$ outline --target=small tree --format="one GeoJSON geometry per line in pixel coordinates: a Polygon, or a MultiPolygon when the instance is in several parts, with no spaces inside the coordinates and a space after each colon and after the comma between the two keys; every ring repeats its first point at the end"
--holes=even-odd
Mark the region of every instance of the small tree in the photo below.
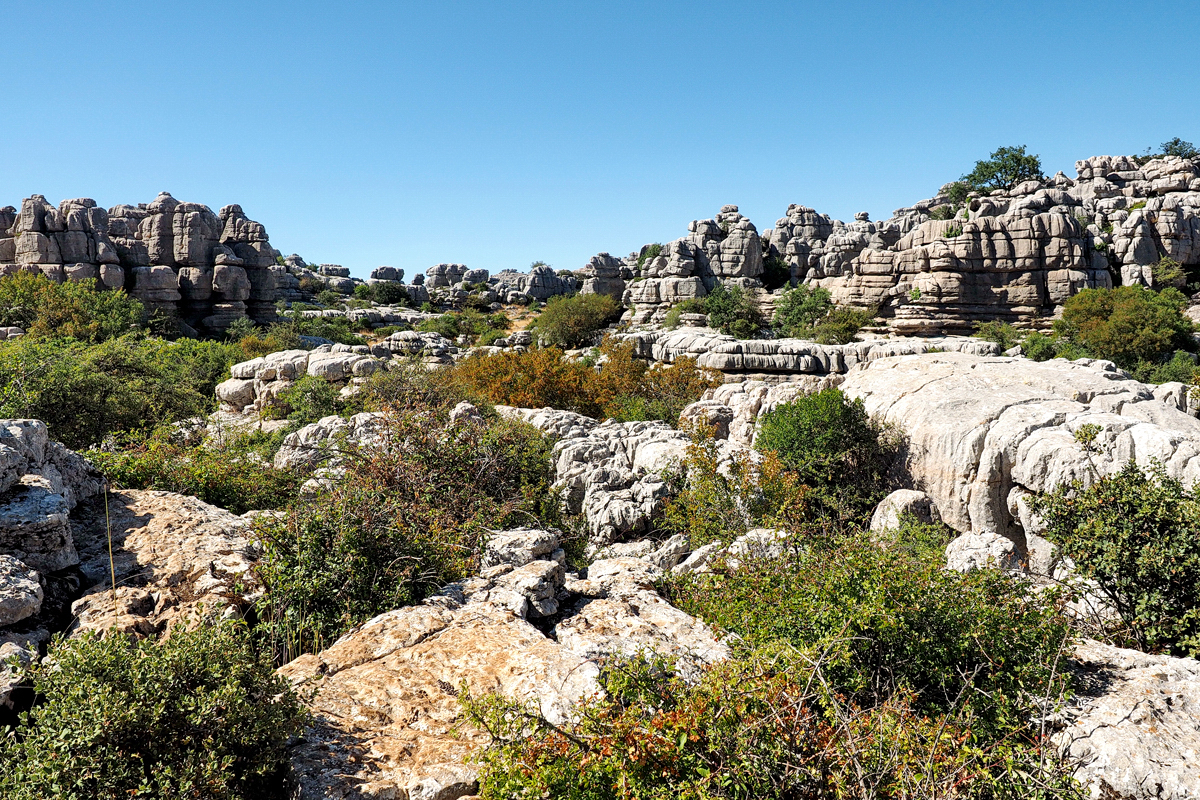
{"type": "Polygon", "coordinates": [[[1175,137],[1170,140],[1161,144],[1161,155],[1166,156],[1176,156],[1184,158],[1193,159],[1200,155],[1200,151],[1193,144],[1178,137],[1175,137]]]}
{"type": "Polygon", "coordinates": [[[1026,154],[1026,145],[1017,147],[1001,147],[992,153],[989,159],[977,161],[973,170],[961,179],[971,190],[985,192],[997,190],[1008,190],[1025,181],[1044,178],[1039,156],[1026,154]]]}
{"type": "Polygon", "coordinates": [[[1137,369],[1140,362],[1160,363],[1170,358],[1176,350],[1194,350],[1196,346],[1192,338],[1194,326],[1183,313],[1188,301],[1185,295],[1171,287],[1157,293],[1141,286],[1123,286],[1113,289],[1086,289],[1065,301],[1062,319],[1054,322],[1054,330],[1063,339],[1084,349],[1092,357],[1110,360],[1127,371],[1137,369]]]}
{"type": "Polygon", "coordinates": [[[570,349],[590,344],[596,333],[618,317],[623,309],[612,296],[601,294],[570,295],[550,298],[544,310],[534,323],[539,337],[545,343],[570,349]]]}
{"type": "Polygon", "coordinates": [[[1167,649],[1174,654],[1195,657],[1200,654],[1200,536],[1200,510],[1194,493],[1166,475],[1160,465],[1144,471],[1131,460],[1118,475],[1104,477],[1086,489],[1078,482],[1060,487],[1054,492],[1035,501],[1034,507],[1046,522],[1046,536],[1077,564],[1085,577],[1092,578],[1126,624],[1141,650],[1167,649]]]}

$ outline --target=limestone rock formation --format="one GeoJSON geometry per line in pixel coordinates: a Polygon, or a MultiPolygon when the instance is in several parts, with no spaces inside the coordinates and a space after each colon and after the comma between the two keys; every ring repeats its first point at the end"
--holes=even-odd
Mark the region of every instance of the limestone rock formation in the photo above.
{"type": "Polygon", "coordinates": [[[627,269],[623,262],[606,253],[600,253],[591,258],[586,266],[581,272],[583,281],[579,291],[583,294],[606,294],[621,302],[626,287],[623,272],[627,269]]]}
{"type": "Polygon", "coordinates": [[[685,300],[703,297],[720,281],[750,289],[760,288],[764,265],[762,244],[756,228],[749,219],[740,214],[736,205],[725,205],[714,219],[699,220],[689,223],[689,235],[663,245],[657,256],[644,260],[638,274],[627,285],[622,301],[632,308],[627,320],[636,325],[662,321],[670,307],[685,300]]]}
{"type": "Polygon", "coordinates": [[[19,270],[39,271],[54,281],[96,279],[101,288],[126,290],[143,302],[148,313],[177,317],[192,328],[218,332],[247,315],[262,323],[274,320],[277,291],[274,271],[279,254],[269,243],[264,226],[247,218],[239,205],[224,206],[218,214],[202,204],[182,203],[164,192],[149,204],[119,205],[106,211],[89,198],[63,200],[56,209],[40,194],[23,200],[20,212],[10,207],[0,211],[0,276],[19,270]]]}
{"type": "Polygon", "coordinates": [[[980,339],[967,337],[936,337],[901,339],[876,339],[844,345],[823,345],[801,339],[740,339],[705,328],[688,328],[672,330],[648,329],[618,335],[619,339],[634,343],[636,356],[650,360],[671,363],[682,356],[695,359],[698,366],[719,371],[731,377],[773,376],[777,379],[793,379],[798,375],[823,375],[844,373],[857,364],[891,356],[938,351],[957,351],[983,355],[999,355],[998,345],[980,339]]]}
{"type": "Polygon", "coordinates": [[[1200,265],[1200,170],[1195,161],[1171,156],[1153,159],[1141,166],[1131,157],[1099,156],[1076,162],[1076,180],[1060,174],[957,203],[946,192],[896,211],[889,220],[842,222],[796,204],[764,236],[766,252],[789,263],[793,281],[806,281],[829,289],[838,303],[878,308],[891,328],[901,333],[968,333],[975,323],[997,319],[1042,328],[1068,297],[1084,288],[1108,287],[1117,282],[1151,284],[1150,266],[1166,256],[1186,265],[1200,265]]]}
{"type": "Polygon", "coordinates": [[[71,607],[76,618],[75,631],[119,629],[143,636],[161,635],[178,624],[189,625],[248,609],[261,590],[251,568],[258,555],[246,537],[246,520],[192,497],[168,492],[126,490],[109,493],[107,513],[102,504],[93,501],[81,515],[85,521],[76,530],[82,570],[94,586],[71,607]],[[111,587],[110,569],[115,569],[118,586],[115,599],[111,587]],[[111,524],[113,561],[110,567],[107,538],[111,524]]]}
{"type": "Polygon", "coordinates": [[[68,515],[76,504],[97,494],[104,486],[103,478],[85,459],[57,442],[51,441],[45,424],[37,420],[0,420],[0,554],[12,556],[32,570],[52,572],[75,566],[79,561],[68,515]]]}
{"type": "Polygon", "coordinates": [[[1067,726],[1054,737],[1067,756],[1079,762],[1074,775],[1098,798],[1154,798],[1158,800],[1192,800],[1200,783],[1200,728],[1196,721],[1200,713],[1200,661],[1151,655],[1086,640],[1076,648],[1071,668],[1075,676],[1076,695],[1067,711],[1067,726]]]}
{"type": "Polygon", "coordinates": [[[310,704],[315,720],[292,755],[303,798],[357,798],[361,797],[458,798],[474,792],[478,767],[467,760],[488,740],[485,734],[464,722],[457,694],[463,684],[474,696],[494,692],[535,704],[551,721],[564,722],[575,704],[598,690],[599,667],[551,640],[527,622],[486,602],[451,610],[434,605],[397,609],[367,622],[319,654],[302,656],[280,670],[286,677],[317,691],[310,704]]]}
{"type": "Polygon", "coordinates": [[[663,470],[678,470],[690,441],[688,434],[660,422],[601,423],[580,415],[548,409],[536,410],[497,406],[498,414],[523,420],[558,438],[552,455],[554,485],[564,491],[564,504],[569,513],[582,513],[590,528],[593,542],[601,545],[630,538],[645,532],[650,522],[662,509],[668,496],[668,487],[662,475],[663,470]]]}
{"type": "Polygon", "coordinates": [[[1170,475],[1189,485],[1200,478],[1200,421],[1154,395],[1153,387],[1137,382],[1108,362],[1055,360],[1039,363],[1020,358],[986,357],[950,352],[880,359],[866,363],[849,372],[840,388],[850,396],[862,398],[869,413],[898,426],[907,437],[907,466],[915,487],[929,493],[946,524],[963,533],[994,533],[1014,541],[1020,554],[1026,547],[1026,534],[1039,531],[1024,500],[1029,494],[1048,491],[1076,479],[1088,485],[1095,475],[1113,474],[1131,459],[1146,467],[1156,458],[1170,475]],[[1073,432],[1086,423],[1100,425],[1099,454],[1088,455],[1075,441],[1073,432]]]}

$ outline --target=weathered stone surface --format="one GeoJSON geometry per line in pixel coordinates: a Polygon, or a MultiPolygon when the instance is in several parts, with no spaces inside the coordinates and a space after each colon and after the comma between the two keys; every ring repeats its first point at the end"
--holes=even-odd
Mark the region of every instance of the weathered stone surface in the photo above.
{"type": "Polygon", "coordinates": [[[884,358],[866,363],[848,373],[841,387],[849,396],[863,399],[868,413],[898,426],[908,438],[906,461],[914,486],[930,494],[945,522],[962,533],[994,533],[1011,539],[1023,553],[1026,533],[1037,533],[1021,499],[1078,479],[1088,485],[1096,475],[1112,474],[1131,459],[1144,466],[1158,459],[1167,473],[1189,485],[1200,478],[1200,421],[1154,396],[1152,387],[1137,382],[1108,362],[1055,360],[1039,363],[1020,358],[982,357],[958,352],[884,358]],[[1100,425],[1099,453],[1090,456],[1074,441],[1074,432],[1087,423],[1100,425]]]}
{"type": "Polygon", "coordinates": [[[694,358],[699,366],[732,375],[762,374],[779,375],[844,373],[857,364],[886,357],[939,350],[965,352],[980,355],[999,355],[999,347],[991,342],[969,337],[934,337],[914,339],[876,339],[844,345],[822,345],[811,341],[795,339],[740,340],[706,328],[682,328],[675,330],[644,330],[618,335],[620,339],[634,343],[637,356],[651,360],[672,363],[680,357],[694,358]]]}
{"type": "Polygon", "coordinates": [[[0,627],[13,624],[36,614],[40,611],[43,598],[43,591],[38,573],[32,570],[19,560],[9,555],[0,555],[0,627]]]}
{"type": "Polygon", "coordinates": [[[352,416],[349,420],[335,415],[324,418],[286,436],[274,459],[274,466],[278,469],[312,470],[319,466],[334,466],[340,463],[345,448],[370,445],[379,441],[383,423],[380,413],[365,412],[352,416]]]}
{"type": "Polygon", "coordinates": [[[1200,786],[1200,664],[1196,660],[1149,655],[1088,640],[1079,645],[1074,653],[1075,695],[1067,715],[1068,725],[1054,737],[1067,756],[1079,762],[1074,775],[1089,789],[1092,798],[1152,798],[1164,800],[1192,800],[1200,786]]]}
{"type": "Polygon", "coordinates": [[[85,459],[57,442],[51,441],[45,424],[37,420],[0,420],[0,554],[12,555],[31,568],[45,573],[65,569],[78,563],[69,514],[76,504],[100,492],[104,485],[103,478],[85,459]]]}
{"type": "Polygon", "coordinates": [[[588,581],[603,589],[603,599],[583,599],[575,613],[555,626],[555,638],[565,648],[593,660],[599,660],[616,655],[657,654],[674,657],[681,674],[694,680],[701,666],[726,659],[730,654],[729,648],[716,640],[709,628],[700,621],[672,606],[654,591],[653,581],[662,571],[642,559],[616,558],[595,562],[588,569],[588,581]]]}
{"type": "Polygon", "coordinates": [[[474,792],[478,768],[467,759],[488,741],[486,735],[464,721],[456,693],[464,683],[474,696],[494,692],[535,704],[548,718],[561,724],[580,700],[598,690],[599,667],[550,640],[527,622],[484,602],[450,610],[434,606],[404,608],[376,617],[317,655],[304,655],[281,669],[282,674],[317,690],[311,704],[315,722],[292,754],[303,798],[414,797],[459,798],[474,792]]]}
{"type": "Polygon", "coordinates": [[[0,261],[38,268],[53,281],[97,279],[102,288],[128,290],[144,303],[148,313],[178,316],[191,327],[222,330],[249,312],[257,321],[270,322],[275,316],[274,302],[279,298],[271,269],[279,254],[270,245],[262,225],[247,219],[238,205],[225,206],[218,216],[205,205],[182,202],[163,192],[150,204],[116,206],[106,211],[89,198],[63,200],[57,210],[38,194],[24,201],[21,212],[1,215],[0,222],[13,236],[7,239],[0,232],[0,261]]]}
{"type": "Polygon", "coordinates": [[[871,519],[870,531],[879,532],[898,529],[905,517],[910,517],[918,522],[927,524],[940,521],[940,515],[934,502],[925,492],[904,489],[894,491],[878,504],[871,519]]]}
{"type": "Polygon", "coordinates": [[[72,606],[76,631],[119,629],[145,636],[162,634],[175,626],[223,616],[248,608],[261,590],[251,568],[258,554],[245,536],[246,520],[192,497],[167,492],[126,490],[109,493],[107,517],[102,503],[93,500],[76,514],[81,520],[75,531],[81,569],[96,585],[72,606]],[[113,560],[118,587],[114,603],[111,585],[107,526],[111,525],[113,560]]]}

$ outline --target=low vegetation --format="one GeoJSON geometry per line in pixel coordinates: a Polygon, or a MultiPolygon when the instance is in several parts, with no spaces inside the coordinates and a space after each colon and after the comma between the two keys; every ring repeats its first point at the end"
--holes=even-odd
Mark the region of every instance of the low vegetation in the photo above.
{"type": "Polygon", "coordinates": [[[605,671],[605,694],[586,703],[578,720],[553,727],[534,709],[493,697],[465,699],[473,719],[491,732],[494,745],[483,755],[482,797],[535,796],[594,798],[879,797],[1082,797],[1032,718],[1040,717],[1045,699],[1060,703],[1070,688],[1056,662],[1069,642],[1069,628],[1052,595],[1030,600],[1028,587],[1001,572],[952,573],[943,569],[940,531],[916,529],[902,534],[903,547],[884,547],[861,536],[832,543],[798,542],[780,559],[746,561],[670,582],[663,588],[678,606],[737,636],[732,660],[703,671],[698,683],[681,680],[667,661],[647,657],[616,662],[605,671]]]}
{"type": "Polygon", "coordinates": [[[45,662],[32,668],[32,678],[41,703],[24,715],[18,728],[0,734],[0,795],[10,800],[92,800],[96,798],[208,798],[230,800],[291,797],[287,741],[300,732],[305,716],[296,695],[265,654],[254,647],[247,631],[237,623],[174,632],[161,643],[151,640],[136,641],[118,632],[57,641],[45,662]]]}
{"type": "Polygon", "coordinates": [[[1159,465],[1144,470],[1131,461],[1118,474],[1101,477],[1088,488],[1077,482],[1060,488],[1037,501],[1036,508],[1047,524],[1045,535],[1075,563],[1082,576],[1091,579],[1125,625],[1117,634],[1146,652],[1165,651],[1177,656],[1200,657],[1200,504],[1194,490],[1168,477],[1159,465]]]}
{"type": "Polygon", "coordinates": [[[466,309],[460,312],[451,312],[443,314],[436,318],[423,321],[415,329],[421,332],[435,332],[453,341],[465,336],[476,344],[489,344],[504,333],[512,324],[504,313],[485,314],[473,309],[466,309]]]}
{"type": "Polygon", "coordinates": [[[1173,287],[1157,291],[1140,286],[1124,286],[1111,289],[1086,289],[1066,300],[1061,319],[1054,321],[1052,335],[1035,332],[1026,334],[1007,324],[992,322],[980,325],[974,335],[997,343],[1004,349],[1020,344],[1026,357],[1039,362],[1053,358],[1097,358],[1110,360],[1139,380],[1150,383],[1173,381],[1192,382],[1195,371],[1197,344],[1193,336],[1196,327],[1183,313],[1189,305],[1186,296],[1173,287]]]}
{"type": "Polygon", "coordinates": [[[874,316],[871,312],[853,307],[839,306],[834,303],[828,289],[802,284],[784,292],[777,303],[773,321],[774,328],[781,334],[785,336],[812,340],[822,344],[845,344],[854,341],[860,329],[870,323],[874,316]]]}
{"type": "Polygon", "coordinates": [[[278,509],[287,506],[295,498],[304,477],[288,470],[275,469],[270,461],[279,446],[283,434],[269,435],[260,433],[232,435],[225,441],[208,441],[201,444],[188,444],[182,440],[182,432],[168,427],[157,430],[147,438],[124,441],[119,449],[88,451],[87,456],[105,475],[116,489],[152,489],[189,495],[239,515],[251,510],[278,509]]]}
{"type": "Polygon", "coordinates": [[[385,611],[420,601],[450,581],[471,574],[488,529],[534,525],[556,519],[557,498],[549,489],[550,441],[531,425],[490,416],[482,423],[451,424],[445,406],[392,414],[382,435],[383,445],[349,455],[346,475],[313,498],[295,503],[283,518],[260,518],[254,530],[264,549],[257,571],[268,591],[260,611],[262,630],[280,664],[304,652],[315,652],[355,625],[385,611]]]}
{"type": "Polygon", "coordinates": [[[34,337],[68,338],[93,343],[117,337],[143,328],[144,309],[138,301],[123,292],[97,291],[95,279],[55,283],[40,273],[19,272],[0,279],[0,326],[18,326],[34,337]]]}
{"type": "Polygon", "coordinates": [[[492,355],[475,354],[449,369],[443,381],[456,384],[467,397],[481,402],[531,408],[552,407],[595,417],[627,421],[659,419],[675,424],[684,406],[698,399],[703,392],[720,384],[720,377],[711,371],[698,368],[694,360],[685,357],[668,366],[654,365],[635,357],[633,343],[608,339],[597,350],[598,367],[588,361],[567,359],[561,350],[552,347],[534,348],[521,352],[508,350],[492,355]]]}
{"type": "Polygon", "coordinates": [[[623,310],[619,302],[609,295],[599,294],[579,294],[570,296],[557,296],[550,298],[530,329],[544,345],[573,349],[593,344],[599,332],[620,317],[623,310]]]}
{"type": "Polygon", "coordinates": [[[761,451],[775,453],[785,467],[811,490],[808,502],[825,508],[839,519],[865,515],[892,489],[888,473],[900,447],[899,433],[869,418],[861,400],[850,400],[839,389],[831,388],[780,405],[761,417],[755,448],[761,451]]]}

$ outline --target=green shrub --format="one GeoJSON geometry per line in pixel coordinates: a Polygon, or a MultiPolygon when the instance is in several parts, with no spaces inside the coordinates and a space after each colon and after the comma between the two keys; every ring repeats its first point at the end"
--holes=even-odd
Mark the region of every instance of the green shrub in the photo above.
{"type": "Polygon", "coordinates": [[[956,215],[956,208],[952,205],[939,205],[930,211],[930,219],[941,221],[953,219],[956,215]]]}
{"type": "Polygon", "coordinates": [[[784,258],[771,254],[764,259],[764,269],[761,281],[769,292],[789,284],[791,280],[791,267],[784,258]]]}
{"type": "Polygon", "coordinates": [[[1050,742],[1028,720],[1046,714],[1042,699],[1060,700],[1068,687],[1058,663],[1068,644],[1068,627],[1049,596],[1030,598],[1029,587],[995,570],[959,574],[943,570],[941,547],[884,547],[857,539],[829,552],[800,549],[790,557],[674,579],[665,589],[683,607],[741,638],[732,640],[733,657],[686,680],[668,662],[652,656],[611,660],[601,676],[604,691],[585,701],[571,721],[550,725],[537,707],[493,697],[461,697],[473,722],[489,732],[493,745],[482,754],[481,797],[565,797],[593,800],[633,797],[651,800],[738,798],[852,798],[999,797],[1078,798],[1084,796],[1050,742]]]}
{"type": "Polygon", "coordinates": [[[436,318],[423,321],[415,329],[422,332],[436,332],[452,341],[460,336],[478,337],[490,330],[505,330],[512,325],[505,314],[501,313],[485,315],[476,309],[467,308],[461,312],[445,313],[436,318]]]}
{"type": "Polygon", "coordinates": [[[491,355],[475,354],[459,362],[439,380],[454,387],[473,400],[529,408],[551,407],[602,418],[608,417],[624,421],[660,419],[675,425],[684,406],[698,399],[704,391],[721,383],[716,373],[698,368],[694,359],[682,358],[670,366],[652,365],[634,356],[634,345],[606,339],[598,351],[606,358],[599,369],[581,360],[568,360],[558,348],[534,348],[521,352],[507,350],[491,355]]]}
{"type": "Polygon", "coordinates": [[[963,229],[960,224],[956,224],[948,227],[942,234],[942,238],[954,238],[962,235],[963,229]]]}
{"type": "Polygon", "coordinates": [[[841,655],[829,669],[830,680],[856,704],[870,708],[889,701],[896,692],[911,692],[913,705],[924,714],[953,713],[960,704],[969,709],[975,734],[986,742],[1026,732],[1028,719],[1044,696],[1058,697],[1066,682],[1054,662],[1069,644],[1069,623],[1058,610],[1055,594],[1032,595],[1028,583],[995,569],[961,573],[944,569],[944,547],[949,537],[942,529],[909,525],[885,545],[865,536],[850,536],[827,546],[807,538],[777,559],[750,559],[735,567],[717,564],[710,574],[689,574],[674,580],[666,587],[671,600],[682,609],[757,646],[783,642],[797,648],[830,648],[841,655]]]}
{"type": "Polygon", "coordinates": [[[580,294],[572,296],[557,296],[550,298],[546,305],[531,327],[543,343],[568,349],[578,348],[590,344],[598,332],[618,318],[623,310],[620,304],[609,295],[597,294],[580,294]]]}
{"type": "Polygon", "coordinates": [[[1016,147],[1001,147],[991,154],[990,159],[977,161],[973,170],[961,178],[971,191],[989,192],[995,190],[1008,190],[1027,180],[1039,180],[1043,178],[1039,156],[1026,154],[1026,146],[1016,147]]]}
{"type": "Polygon", "coordinates": [[[284,519],[259,519],[254,530],[264,549],[257,570],[268,591],[260,613],[277,658],[282,662],[327,645],[351,627],[385,611],[419,601],[448,582],[471,574],[478,566],[476,557],[489,529],[539,524],[539,519],[555,519],[558,497],[550,492],[550,440],[527,423],[491,417],[482,425],[447,423],[448,409],[394,410],[383,435],[385,443],[350,457],[345,478],[311,501],[295,505],[284,519]]]}
{"type": "Polygon", "coordinates": [[[337,386],[323,378],[307,375],[281,392],[274,401],[272,412],[266,417],[286,418],[300,426],[315,422],[325,417],[342,413],[344,405],[337,386]]]}
{"type": "Polygon", "coordinates": [[[1192,335],[1195,327],[1183,313],[1188,303],[1186,296],[1174,288],[1155,292],[1140,286],[1122,286],[1114,289],[1085,289],[1067,300],[1064,306],[1062,318],[1054,322],[1054,330],[1062,339],[1081,348],[1087,356],[1111,360],[1125,370],[1135,370],[1140,362],[1162,363],[1170,359],[1176,350],[1193,351],[1196,347],[1192,335]]]}
{"type": "MultiPolygon", "coordinates": [[[[966,202],[971,191],[970,185],[966,182],[962,180],[950,183],[947,193],[947,197],[954,206],[961,206],[966,202]]],[[[952,210],[947,219],[954,215],[952,210]]]]}
{"type": "Polygon", "coordinates": [[[249,800],[290,797],[287,739],[299,733],[306,715],[286,680],[275,673],[269,659],[256,652],[243,627],[230,623],[186,632],[178,630],[163,642],[135,641],[120,633],[90,634],[54,644],[48,661],[32,669],[36,690],[42,701],[24,716],[16,731],[0,741],[0,795],[11,800],[92,800],[96,798],[194,798],[198,800],[249,800]]]}
{"type": "Polygon", "coordinates": [[[1160,650],[1191,657],[1200,656],[1200,510],[1194,490],[1187,490],[1156,465],[1145,471],[1131,461],[1118,474],[1098,479],[1089,489],[1076,482],[1035,500],[1035,508],[1048,525],[1045,536],[1061,548],[1062,554],[1072,559],[1082,575],[1095,581],[1104,597],[1112,604],[1140,649],[1151,652],[1160,650]]]}
{"type": "Polygon", "coordinates": [[[764,321],[749,295],[740,286],[727,287],[723,284],[718,284],[705,298],[705,308],[710,326],[717,329],[722,333],[741,339],[755,338],[764,326],[764,321]]]}
{"type": "Polygon", "coordinates": [[[758,461],[745,452],[727,460],[707,431],[694,431],[679,474],[671,476],[670,495],[659,526],[666,532],[685,535],[692,550],[713,542],[727,544],[754,527],[782,528],[791,531],[810,530],[812,518],[808,501],[809,489],[801,484],[794,473],[787,471],[776,454],[769,451],[758,461]]]}
{"type": "Polygon", "coordinates": [[[889,485],[888,472],[899,450],[899,439],[895,433],[869,418],[861,400],[849,400],[839,389],[831,388],[780,405],[762,417],[755,447],[762,452],[774,451],[784,465],[815,491],[838,516],[868,514],[887,493],[889,485]]]}
{"type": "Polygon", "coordinates": [[[873,322],[874,314],[866,310],[844,306],[836,306],[829,313],[813,330],[813,340],[821,344],[846,344],[854,342],[860,329],[873,322]]]}
{"type": "Polygon", "coordinates": [[[304,478],[290,471],[273,469],[271,461],[282,440],[282,433],[271,435],[259,433],[243,434],[221,442],[210,442],[197,446],[188,446],[175,441],[171,429],[160,429],[144,440],[132,439],[121,450],[92,450],[87,452],[88,457],[114,486],[123,489],[152,489],[189,495],[239,515],[251,510],[284,508],[296,495],[304,478]]]}
{"type": "Polygon", "coordinates": [[[1179,262],[1165,256],[1151,266],[1152,283],[1154,288],[1173,287],[1177,289],[1183,289],[1187,281],[1184,271],[1179,262]]]}
{"type": "Polygon", "coordinates": [[[1140,381],[1151,384],[1159,384],[1176,381],[1186,384],[1192,384],[1197,372],[1196,355],[1185,351],[1176,351],[1171,359],[1165,363],[1139,362],[1138,366],[1132,371],[1133,376],[1140,381]]]}
{"type": "Polygon", "coordinates": [[[639,271],[647,261],[655,258],[662,253],[662,245],[659,243],[652,243],[639,256],[636,263],[636,267],[639,271]]]}
{"type": "Polygon", "coordinates": [[[141,328],[143,324],[144,310],[141,304],[123,291],[97,291],[95,279],[55,283],[40,273],[21,272],[0,278],[0,326],[20,326],[29,336],[71,338],[93,343],[111,339],[141,328]]]}
{"type": "Polygon", "coordinates": [[[372,299],[379,304],[412,307],[412,299],[407,287],[401,283],[382,282],[372,285],[372,299]]]}
{"type": "Polygon", "coordinates": [[[306,317],[293,313],[287,319],[268,328],[268,334],[276,334],[281,337],[289,337],[294,335],[297,346],[301,346],[299,336],[318,337],[342,344],[361,345],[367,342],[352,327],[348,318],[344,316],[322,317],[306,317]]]}
{"type": "Polygon", "coordinates": [[[820,287],[801,284],[784,292],[777,302],[773,320],[774,327],[786,336],[801,338],[812,335],[813,329],[835,308],[829,290],[820,287]]]}
{"type": "Polygon", "coordinates": [[[334,307],[341,306],[343,299],[342,295],[329,289],[327,289],[318,293],[315,297],[316,302],[325,307],[334,307]]]}
{"type": "Polygon", "coordinates": [[[1022,333],[1011,324],[997,321],[991,321],[984,323],[976,323],[974,337],[997,344],[1003,352],[1022,343],[1022,333]]]}
{"type": "Polygon", "coordinates": [[[690,298],[679,303],[672,307],[664,319],[664,326],[668,329],[678,328],[683,314],[707,314],[705,300],[705,298],[690,298]]]}
{"type": "Polygon", "coordinates": [[[49,425],[52,437],[75,449],[83,449],[115,433],[138,431],[146,433],[163,424],[209,413],[216,407],[215,384],[227,378],[230,365],[242,357],[237,345],[189,340],[171,342],[130,334],[94,345],[71,340],[51,340],[25,337],[0,344],[0,417],[27,417],[41,419],[49,425]]]}

